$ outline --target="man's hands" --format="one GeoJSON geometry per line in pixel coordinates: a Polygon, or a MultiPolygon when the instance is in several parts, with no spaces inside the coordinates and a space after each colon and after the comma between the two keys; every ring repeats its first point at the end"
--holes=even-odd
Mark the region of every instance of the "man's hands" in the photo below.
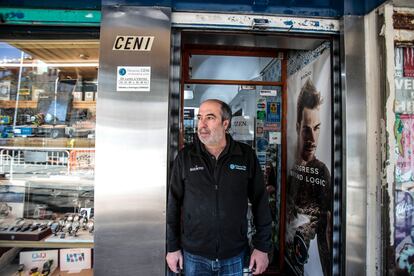
{"type": "Polygon", "coordinates": [[[268,254],[264,252],[254,249],[251,255],[250,260],[249,268],[252,272],[253,270],[253,275],[256,275],[261,274],[267,269],[269,262],[268,258],[268,254]],[[254,267],[254,271],[253,269],[254,267]]]}
{"type": "MultiPolygon", "coordinates": [[[[253,275],[256,275],[261,274],[267,269],[269,262],[267,253],[254,249],[251,255],[250,260],[249,268],[252,272],[253,270],[253,275]]],[[[179,273],[180,272],[178,271],[183,269],[183,256],[180,249],[176,251],[167,253],[166,258],[167,263],[171,271],[175,273],[179,273]]]]}
{"type": "Polygon", "coordinates": [[[176,251],[167,253],[166,258],[167,263],[171,271],[173,271],[174,273],[178,273],[180,272],[178,271],[183,269],[183,256],[180,249],[176,251]]]}

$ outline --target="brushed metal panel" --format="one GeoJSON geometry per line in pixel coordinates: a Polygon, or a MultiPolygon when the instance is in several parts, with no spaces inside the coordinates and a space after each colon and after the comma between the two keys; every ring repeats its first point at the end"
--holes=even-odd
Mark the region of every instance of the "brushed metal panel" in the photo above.
{"type": "Polygon", "coordinates": [[[97,104],[96,173],[95,200],[96,229],[95,236],[95,275],[165,275],[165,224],[168,136],[168,108],[169,92],[171,12],[169,8],[121,6],[112,7],[104,6],[102,10],[99,83],[99,99],[97,104]],[[117,66],[151,66],[151,92],[116,92],[117,66]],[[152,50],[147,52],[139,51],[113,51],[112,46],[117,35],[146,36],[155,36],[152,50]]]}
{"type": "Polygon", "coordinates": [[[366,225],[367,183],[366,179],[367,175],[367,132],[366,128],[367,124],[366,107],[365,75],[364,28],[364,18],[356,16],[346,16],[343,20],[343,28],[344,66],[343,71],[345,74],[343,81],[345,87],[343,96],[345,101],[345,128],[346,152],[345,175],[346,217],[345,244],[345,265],[346,275],[364,275],[366,272],[366,225]]]}
{"type": "Polygon", "coordinates": [[[179,146],[179,135],[180,113],[180,90],[181,68],[181,32],[173,29],[171,38],[171,54],[170,89],[170,95],[169,108],[170,112],[169,125],[170,129],[169,134],[169,158],[170,164],[169,168],[172,168],[173,162],[178,152],[179,146]]]}

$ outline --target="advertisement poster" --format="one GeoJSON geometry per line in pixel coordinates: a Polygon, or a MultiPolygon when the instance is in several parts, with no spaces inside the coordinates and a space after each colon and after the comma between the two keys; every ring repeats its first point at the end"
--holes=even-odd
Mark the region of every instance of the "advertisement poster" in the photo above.
{"type": "Polygon", "coordinates": [[[414,112],[414,78],[402,78],[398,77],[394,79],[395,85],[395,112],[401,114],[413,114],[414,112]]]}
{"type": "MultiPolygon", "coordinates": [[[[414,272],[414,219],[413,213],[414,205],[413,192],[396,189],[395,194],[395,232],[394,241],[395,247],[396,269],[395,275],[412,275],[414,272]]],[[[414,187],[410,187],[412,191],[414,187]]]]}
{"type": "Polygon", "coordinates": [[[404,58],[403,57],[403,48],[401,47],[396,47],[394,52],[395,52],[394,58],[395,60],[395,65],[394,76],[397,77],[403,77],[404,66],[403,63],[404,58]]]}
{"type": "Polygon", "coordinates": [[[403,114],[399,115],[397,113],[395,124],[396,149],[397,163],[395,174],[396,182],[404,186],[406,182],[414,181],[414,155],[414,115],[403,114]]]}
{"type": "Polygon", "coordinates": [[[404,69],[403,67],[404,73],[404,77],[414,77],[414,48],[412,47],[405,47],[407,48],[402,48],[404,49],[403,54],[403,63],[404,69]]]}
{"type": "Polygon", "coordinates": [[[330,48],[325,48],[321,54],[312,61],[288,77],[287,152],[287,181],[286,234],[285,259],[294,275],[331,275],[332,269],[332,201],[331,164],[332,145],[331,114],[331,79],[330,48]]]}

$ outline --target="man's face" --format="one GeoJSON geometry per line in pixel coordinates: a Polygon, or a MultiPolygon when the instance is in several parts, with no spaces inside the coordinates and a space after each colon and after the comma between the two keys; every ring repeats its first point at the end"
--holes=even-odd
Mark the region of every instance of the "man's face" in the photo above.
{"type": "Polygon", "coordinates": [[[321,125],[319,113],[319,107],[311,109],[305,107],[302,113],[302,121],[296,126],[298,134],[299,152],[300,156],[303,160],[307,162],[313,160],[315,157],[315,153],[317,146],[320,130],[320,125],[321,125]]]}
{"type": "Polygon", "coordinates": [[[201,142],[207,146],[215,146],[219,145],[225,141],[225,132],[229,124],[229,120],[222,121],[221,110],[221,106],[219,103],[208,101],[202,104],[199,109],[199,112],[197,116],[198,120],[198,136],[201,142]]]}

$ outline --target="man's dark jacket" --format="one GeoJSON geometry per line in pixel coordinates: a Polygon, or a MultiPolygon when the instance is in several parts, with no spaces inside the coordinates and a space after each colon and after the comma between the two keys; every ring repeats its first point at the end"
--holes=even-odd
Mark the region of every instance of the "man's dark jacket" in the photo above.
{"type": "Polygon", "coordinates": [[[167,221],[167,247],[168,253],[183,249],[191,253],[212,259],[223,259],[233,257],[242,252],[247,247],[247,217],[248,199],[251,203],[256,233],[253,238],[253,244],[256,249],[265,252],[269,252],[271,247],[271,219],[269,206],[262,173],[254,151],[247,145],[234,141],[228,134],[226,147],[216,161],[206,150],[203,144],[197,138],[195,143],[181,150],[176,158],[171,174],[168,202],[167,221]]]}

